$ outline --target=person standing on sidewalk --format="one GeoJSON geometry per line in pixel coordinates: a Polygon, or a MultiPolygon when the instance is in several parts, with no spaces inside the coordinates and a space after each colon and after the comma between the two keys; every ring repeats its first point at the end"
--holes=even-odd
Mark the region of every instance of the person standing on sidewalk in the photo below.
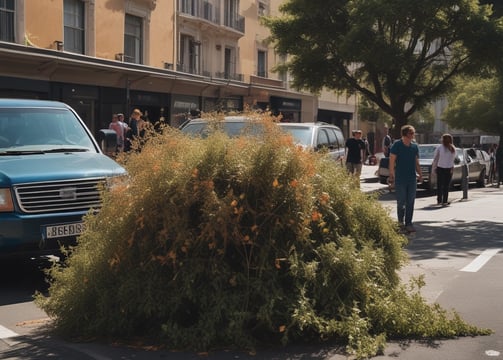
{"type": "Polygon", "coordinates": [[[117,142],[116,152],[121,152],[123,151],[124,141],[124,129],[121,123],[120,122],[117,114],[113,114],[112,116],[112,120],[109,125],[109,129],[113,130],[116,132],[116,136],[117,142]]]}
{"type": "Polygon", "coordinates": [[[366,147],[365,143],[362,139],[362,130],[354,130],[352,138],[347,139],[345,146],[346,154],[346,168],[349,173],[353,175],[359,180],[361,175],[362,167],[363,160],[365,159],[365,155],[366,147]]]}
{"type": "Polygon", "coordinates": [[[444,206],[449,205],[448,198],[450,184],[452,177],[454,165],[454,160],[456,156],[456,151],[453,145],[453,137],[449,134],[442,134],[442,144],[435,149],[434,156],[434,160],[432,166],[432,172],[437,173],[437,204],[444,206]]]}
{"type": "Polygon", "coordinates": [[[503,182],[503,145],[502,147],[500,142],[496,150],[496,158],[495,156],[496,164],[496,168],[498,176],[497,177],[497,187],[499,188],[501,183],[503,182]]]}
{"type": "Polygon", "coordinates": [[[383,145],[382,143],[383,153],[384,155],[387,159],[390,155],[390,150],[392,143],[392,139],[390,134],[390,130],[389,128],[385,128],[386,130],[385,129],[386,134],[383,139],[383,145]]]}
{"type": "Polygon", "coordinates": [[[415,128],[410,125],[404,125],[401,129],[401,138],[393,143],[390,150],[389,173],[389,182],[394,183],[397,202],[397,217],[400,224],[407,232],[414,232],[416,231],[412,224],[413,213],[417,187],[417,176],[419,176],[419,181],[423,181],[419,161],[419,149],[416,143],[413,141],[415,136],[415,128]]]}

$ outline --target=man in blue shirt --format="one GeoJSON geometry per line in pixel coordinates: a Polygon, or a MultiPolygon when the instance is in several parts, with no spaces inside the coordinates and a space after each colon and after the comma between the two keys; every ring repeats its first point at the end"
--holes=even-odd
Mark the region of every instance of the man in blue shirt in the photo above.
{"type": "Polygon", "coordinates": [[[422,176],[419,161],[419,150],[417,145],[413,140],[415,136],[415,130],[413,126],[409,125],[404,125],[401,129],[401,139],[394,142],[390,150],[389,173],[389,179],[390,183],[394,182],[397,202],[397,213],[398,221],[403,228],[404,225],[406,232],[414,232],[416,231],[412,224],[412,220],[417,186],[417,181],[422,181],[422,176]]]}

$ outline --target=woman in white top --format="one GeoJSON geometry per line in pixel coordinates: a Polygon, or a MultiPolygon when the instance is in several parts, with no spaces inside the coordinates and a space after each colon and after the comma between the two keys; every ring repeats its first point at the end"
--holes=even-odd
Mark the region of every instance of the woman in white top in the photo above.
{"type": "Polygon", "coordinates": [[[456,151],[453,142],[453,137],[449,134],[444,134],[442,137],[442,145],[437,147],[434,154],[433,171],[435,171],[437,175],[437,203],[445,206],[449,205],[448,198],[450,184],[452,177],[454,165],[454,160],[456,156],[456,151]]]}

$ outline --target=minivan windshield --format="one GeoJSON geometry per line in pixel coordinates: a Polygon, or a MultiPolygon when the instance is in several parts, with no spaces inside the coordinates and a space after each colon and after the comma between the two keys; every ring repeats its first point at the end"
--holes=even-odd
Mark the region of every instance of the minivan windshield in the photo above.
{"type": "Polygon", "coordinates": [[[312,142],[313,130],[313,128],[308,126],[304,127],[296,126],[281,125],[281,129],[293,136],[295,142],[302,145],[306,146],[310,146],[312,142]]]}
{"type": "Polygon", "coordinates": [[[89,135],[84,128],[82,123],[78,119],[70,110],[55,108],[2,108],[0,111],[0,152],[13,154],[39,152],[78,151],[97,151],[89,135]]]}
{"type": "Polygon", "coordinates": [[[419,150],[419,158],[422,159],[433,159],[435,150],[439,145],[420,145],[418,146],[419,150]]]}
{"type": "Polygon", "coordinates": [[[207,121],[201,120],[191,121],[181,127],[181,131],[186,134],[193,136],[199,136],[205,138],[212,132],[220,131],[226,134],[230,137],[238,137],[242,135],[251,136],[261,136],[264,132],[264,128],[261,123],[246,119],[241,120],[225,121],[207,121]]]}

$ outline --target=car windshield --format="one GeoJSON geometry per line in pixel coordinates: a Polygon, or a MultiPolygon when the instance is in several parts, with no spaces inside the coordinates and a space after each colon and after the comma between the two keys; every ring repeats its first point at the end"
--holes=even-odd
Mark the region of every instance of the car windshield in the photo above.
{"type": "Polygon", "coordinates": [[[65,150],[63,151],[96,151],[95,147],[89,135],[85,130],[82,124],[72,112],[66,109],[46,108],[5,108],[0,110],[0,152],[5,153],[17,153],[38,151],[40,152],[65,150]]]}
{"type": "Polygon", "coordinates": [[[257,122],[244,120],[242,121],[231,121],[211,122],[213,121],[205,122],[190,122],[181,128],[181,132],[194,136],[199,136],[206,138],[211,132],[220,131],[225,133],[230,137],[237,137],[242,135],[253,136],[258,136],[264,133],[263,125],[257,122]]]}
{"type": "Polygon", "coordinates": [[[419,158],[422,159],[433,159],[435,150],[436,149],[438,145],[419,145],[419,158]]]}
{"type": "Polygon", "coordinates": [[[290,134],[293,136],[295,142],[302,145],[306,146],[310,146],[312,137],[312,133],[313,129],[312,127],[308,127],[281,125],[281,129],[290,134]]]}
{"type": "Polygon", "coordinates": [[[464,153],[462,149],[456,149],[456,154],[458,159],[459,158],[460,163],[464,163],[464,153]]]}

